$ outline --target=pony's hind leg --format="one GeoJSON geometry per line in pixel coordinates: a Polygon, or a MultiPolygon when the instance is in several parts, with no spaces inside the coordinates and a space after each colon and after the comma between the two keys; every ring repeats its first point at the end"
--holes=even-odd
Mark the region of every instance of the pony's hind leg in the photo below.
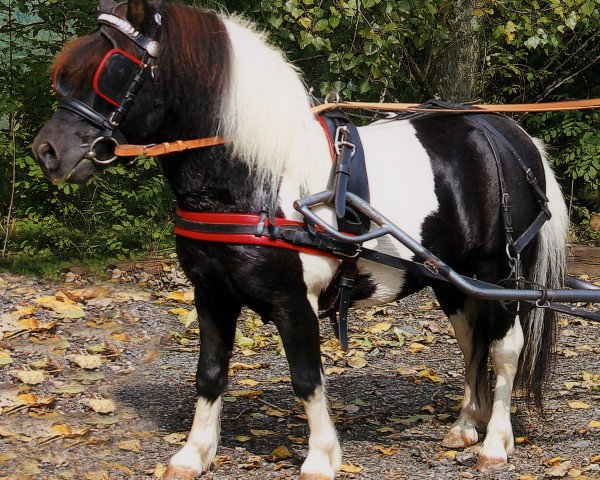
{"type": "Polygon", "coordinates": [[[196,378],[196,385],[198,396],[192,427],[186,443],[170,460],[168,469],[163,479],[174,480],[191,480],[208,469],[216,453],[219,440],[220,426],[221,396],[226,387],[229,361],[234,342],[236,321],[242,308],[233,298],[222,298],[222,294],[202,295],[201,289],[196,288],[196,302],[200,331],[200,353],[196,378]]]}
{"type": "Polygon", "coordinates": [[[494,390],[494,400],[491,417],[487,427],[486,437],[482,446],[476,468],[483,470],[503,465],[507,462],[508,455],[512,453],[514,446],[514,440],[510,416],[511,400],[514,382],[519,362],[519,357],[524,344],[524,338],[519,317],[513,317],[506,313],[502,316],[508,321],[509,317],[515,318],[512,325],[502,338],[492,341],[489,350],[492,365],[496,378],[496,384],[494,390]]]}
{"type": "Polygon", "coordinates": [[[463,448],[477,443],[479,436],[477,431],[484,431],[490,416],[491,411],[489,401],[487,369],[481,367],[482,360],[487,357],[485,349],[473,340],[478,320],[481,316],[480,303],[466,297],[462,293],[450,288],[435,288],[436,295],[442,307],[452,323],[457,341],[465,360],[465,376],[463,402],[459,417],[450,428],[442,443],[447,448],[463,448]]]}
{"type": "Polygon", "coordinates": [[[465,371],[464,390],[462,406],[459,416],[446,435],[442,443],[445,447],[454,448],[463,448],[477,443],[479,437],[478,432],[483,432],[489,420],[491,411],[489,401],[487,368],[481,368],[482,359],[487,358],[485,350],[480,344],[473,342],[478,313],[474,300],[468,298],[462,307],[454,313],[449,315],[457,341],[465,359],[465,371]]]}
{"type": "Polygon", "coordinates": [[[332,480],[341,466],[341,450],[336,430],[330,417],[325,391],[320,358],[319,331],[318,319],[311,303],[316,307],[316,297],[312,303],[305,296],[302,300],[290,298],[289,302],[278,302],[279,306],[271,318],[277,327],[280,334],[289,364],[293,388],[296,395],[303,403],[310,430],[308,455],[301,468],[301,480],[332,480]]]}

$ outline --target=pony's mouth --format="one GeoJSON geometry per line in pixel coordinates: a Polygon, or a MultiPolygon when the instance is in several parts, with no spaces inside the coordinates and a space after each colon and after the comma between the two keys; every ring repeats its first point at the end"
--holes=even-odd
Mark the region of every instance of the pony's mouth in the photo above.
{"type": "Polygon", "coordinates": [[[61,181],[71,183],[81,184],[88,180],[92,176],[95,171],[95,166],[92,160],[86,157],[83,157],[65,176],[62,180],[53,180],[53,184],[61,181]]]}

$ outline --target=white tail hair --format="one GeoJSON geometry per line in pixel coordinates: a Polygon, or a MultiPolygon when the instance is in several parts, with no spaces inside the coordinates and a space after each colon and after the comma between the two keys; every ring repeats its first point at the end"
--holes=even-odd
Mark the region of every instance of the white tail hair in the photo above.
{"type": "MultiPolygon", "coordinates": [[[[550,289],[563,288],[566,271],[566,244],[569,222],[567,208],[559,185],[548,162],[548,156],[544,146],[540,140],[533,138],[534,143],[541,154],[545,174],[546,192],[549,208],[552,216],[542,227],[537,238],[537,249],[533,267],[530,273],[531,280],[550,289]]],[[[536,308],[529,315],[523,326],[525,333],[526,343],[522,355],[520,366],[522,383],[532,386],[535,394],[541,393],[541,388],[549,369],[550,357],[556,329],[554,312],[544,308],[536,308]]]]}

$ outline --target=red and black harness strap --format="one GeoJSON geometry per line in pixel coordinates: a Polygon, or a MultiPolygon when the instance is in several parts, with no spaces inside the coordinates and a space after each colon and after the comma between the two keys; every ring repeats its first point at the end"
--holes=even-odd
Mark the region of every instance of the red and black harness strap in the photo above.
{"type": "Polygon", "coordinates": [[[269,217],[265,211],[260,214],[188,212],[177,208],[175,224],[175,233],[192,239],[213,242],[233,244],[267,246],[334,258],[356,258],[360,252],[360,246],[339,242],[324,234],[317,228],[311,228],[305,223],[278,217],[269,217]]]}

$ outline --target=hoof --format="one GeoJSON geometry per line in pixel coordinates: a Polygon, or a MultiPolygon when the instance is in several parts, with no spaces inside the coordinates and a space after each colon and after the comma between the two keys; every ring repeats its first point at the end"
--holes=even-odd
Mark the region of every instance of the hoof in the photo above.
{"type": "Polygon", "coordinates": [[[160,480],[193,480],[200,476],[200,474],[190,469],[185,468],[181,467],[177,467],[169,466],[164,474],[160,480]]]}
{"type": "Polygon", "coordinates": [[[300,475],[300,480],[333,480],[334,477],[331,477],[326,475],[311,473],[304,473],[300,475]]]}
{"type": "Polygon", "coordinates": [[[474,439],[464,434],[458,434],[452,431],[447,434],[442,442],[442,446],[449,448],[464,448],[473,445],[479,441],[477,437],[474,439]]]}
{"type": "Polygon", "coordinates": [[[492,457],[480,456],[476,464],[475,465],[475,469],[482,471],[486,471],[503,467],[508,461],[504,458],[496,458],[492,457]]]}

